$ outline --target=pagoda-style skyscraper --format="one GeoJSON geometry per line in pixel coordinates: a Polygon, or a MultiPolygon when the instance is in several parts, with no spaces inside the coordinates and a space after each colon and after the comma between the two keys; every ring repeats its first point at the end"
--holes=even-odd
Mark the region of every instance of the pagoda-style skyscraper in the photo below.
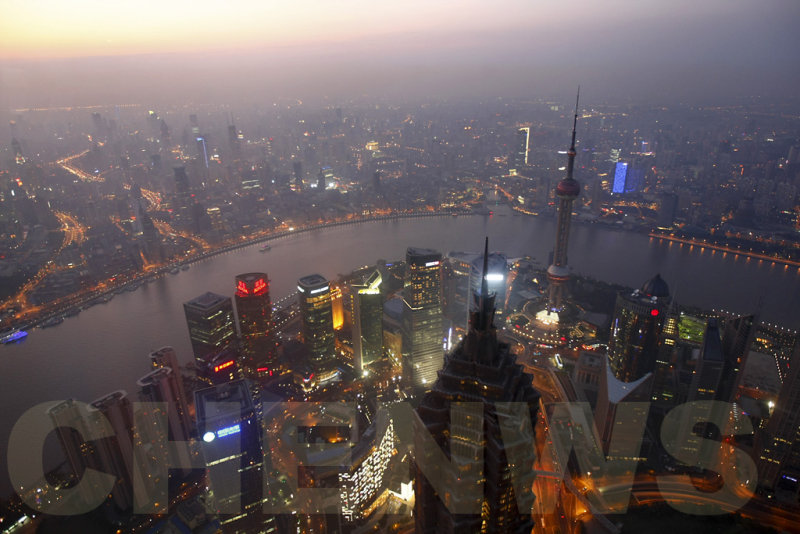
{"type": "Polygon", "coordinates": [[[486,277],[488,253],[487,238],[480,293],[474,293],[475,305],[470,317],[470,326],[467,335],[447,358],[431,390],[425,394],[417,411],[422,423],[449,459],[459,461],[458,476],[464,480],[474,476],[481,488],[470,496],[459,496],[455,490],[439,495],[418,465],[415,479],[415,532],[436,534],[474,532],[497,533],[530,533],[533,526],[531,516],[533,468],[535,457],[533,443],[539,395],[532,385],[531,378],[516,361],[507,344],[499,342],[494,324],[494,296],[488,293],[486,277]],[[461,402],[481,403],[484,418],[477,430],[470,422],[475,419],[459,411],[461,402]],[[529,418],[529,425],[514,424],[521,429],[513,438],[501,430],[511,420],[519,421],[519,417],[529,418]],[[454,501],[469,502],[472,513],[452,513],[454,501]],[[509,413],[509,403],[523,404],[519,413],[509,413]]]}
{"type": "Polygon", "coordinates": [[[580,185],[573,177],[574,160],[576,155],[575,143],[576,139],[576,126],[578,113],[579,91],[578,91],[572,131],[571,145],[568,152],[567,176],[556,186],[556,195],[558,199],[558,217],[556,231],[556,236],[552,263],[547,270],[547,275],[549,283],[548,313],[558,312],[562,310],[564,288],[570,277],[567,260],[568,243],[573,203],[580,193],[580,185]]]}

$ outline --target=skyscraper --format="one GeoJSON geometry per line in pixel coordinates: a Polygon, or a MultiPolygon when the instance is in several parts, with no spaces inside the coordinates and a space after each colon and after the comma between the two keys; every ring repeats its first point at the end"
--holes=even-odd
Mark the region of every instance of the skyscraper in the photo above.
{"type": "Polygon", "coordinates": [[[774,411],[770,417],[765,430],[758,437],[758,454],[757,463],[760,485],[769,489],[776,489],[776,494],[781,490],[793,495],[795,505],[800,486],[800,436],[800,342],[796,342],[789,371],[782,385],[774,411]]]}
{"type": "Polygon", "coordinates": [[[514,145],[515,151],[512,155],[510,169],[511,174],[519,174],[528,164],[529,143],[530,127],[521,127],[516,131],[514,145]]]}
{"type": "Polygon", "coordinates": [[[444,350],[443,343],[440,272],[441,268],[441,254],[435,250],[409,247],[406,254],[406,271],[404,279],[402,329],[403,375],[415,390],[428,391],[436,379],[436,373],[442,367],[444,350]]]}
{"type": "Polygon", "coordinates": [[[205,168],[209,168],[209,161],[208,148],[206,140],[204,136],[197,136],[196,139],[198,155],[202,164],[203,164],[205,168]]]}
{"type": "Polygon", "coordinates": [[[137,381],[137,385],[140,389],[139,396],[142,401],[147,402],[168,404],[167,418],[169,427],[169,431],[174,441],[186,441],[192,432],[192,428],[187,406],[182,401],[180,397],[182,390],[179,386],[181,377],[176,375],[170,367],[160,367],[148,373],[137,381]]]}
{"type": "Polygon", "coordinates": [[[272,309],[269,290],[269,280],[266,273],[247,273],[236,276],[236,292],[234,297],[241,341],[241,348],[243,356],[243,367],[250,376],[270,374],[277,366],[272,317],[272,309]]]}
{"type": "Polygon", "coordinates": [[[568,154],[567,177],[556,186],[556,195],[558,199],[558,208],[556,234],[552,264],[548,267],[547,276],[549,283],[548,312],[557,313],[562,310],[564,288],[570,277],[567,260],[568,244],[573,202],[580,193],[580,185],[573,177],[574,161],[576,154],[575,142],[576,138],[576,128],[578,112],[578,99],[576,99],[576,107],[574,117],[571,144],[568,154]]]}
{"type": "Polygon", "coordinates": [[[177,400],[180,406],[189,407],[188,399],[185,392],[181,371],[175,350],[171,347],[167,346],[152,352],[149,356],[154,369],[164,367],[168,367],[172,370],[177,382],[177,400]]]}
{"type": "MultiPolygon", "coordinates": [[[[479,294],[482,281],[485,278],[489,290],[495,297],[495,316],[499,318],[502,324],[505,309],[507,289],[508,271],[508,262],[507,258],[504,254],[496,253],[489,253],[486,273],[481,272],[484,261],[483,255],[477,257],[471,262],[470,271],[470,295],[479,294]]],[[[472,302],[469,308],[469,312],[475,311],[475,303],[474,299],[468,299],[472,302]]],[[[469,317],[467,317],[467,327],[469,317]]]]}
{"type": "Polygon", "coordinates": [[[725,361],[718,319],[713,317],[707,319],[702,348],[697,361],[688,393],[687,401],[724,400],[728,399],[718,399],[719,389],[723,374],[725,361]]]}
{"type": "Polygon", "coordinates": [[[531,386],[531,376],[523,372],[506,344],[499,342],[493,322],[494,310],[494,296],[489,294],[485,276],[479,294],[474,294],[475,302],[467,335],[449,356],[431,389],[423,398],[417,412],[426,429],[451,460],[458,453],[459,465],[458,476],[465,480],[474,475],[480,486],[473,508],[481,512],[473,515],[451,513],[445,503],[464,498],[453,493],[446,496],[437,494],[432,484],[418,466],[415,478],[415,533],[505,532],[529,533],[533,527],[530,511],[532,478],[535,455],[533,444],[539,393],[531,386]],[[460,413],[456,403],[461,401],[482,403],[483,424],[477,426],[470,424],[469,417],[460,413]],[[520,416],[528,417],[530,425],[514,424],[522,430],[513,442],[500,427],[510,418],[516,420],[520,416]],[[527,403],[527,410],[513,414],[508,413],[506,402],[527,403]],[[524,494],[516,495],[518,488],[524,488],[524,494]]]}
{"type": "MultiPolygon", "coordinates": [[[[118,390],[93,401],[90,405],[93,409],[103,414],[109,421],[113,430],[113,436],[97,441],[95,445],[95,450],[105,471],[117,475],[117,479],[112,494],[112,498],[120,509],[125,510],[130,508],[133,504],[133,444],[132,439],[133,419],[132,408],[126,392],[122,390],[118,390]]],[[[90,411],[90,418],[94,415],[90,411]]]]}
{"type": "MultiPolygon", "coordinates": [[[[96,417],[97,409],[89,408],[73,399],[58,402],[48,409],[47,413],[50,418],[74,480],[80,480],[84,472],[88,468],[115,474],[123,479],[130,480],[121,450],[106,438],[99,440],[88,440],[92,426],[97,424],[96,417]]],[[[97,485],[81,484],[78,499],[86,503],[102,502],[107,489],[97,485]]],[[[112,493],[112,497],[120,508],[127,508],[131,502],[130,487],[125,484],[119,485],[119,478],[115,487],[117,496],[112,493]]],[[[124,392],[117,392],[119,397],[124,398],[124,392]]]]}
{"type": "Polygon", "coordinates": [[[380,271],[376,270],[360,284],[353,284],[351,293],[353,304],[353,337],[354,359],[357,371],[363,372],[366,366],[380,359],[383,354],[383,298],[380,288],[382,280],[380,271]]]}
{"type": "Polygon", "coordinates": [[[642,287],[629,294],[625,293],[619,294],[617,298],[609,344],[609,358],[612,372],[616,378],[624,382],[633,382],[650,372],[654,372],[663,341],[662,332],[670,301],[669,287],[657,273],[653,278],[647,281],[642,287]]]}
{"type": "Polygon", "coordinates": [[[753,342],[757,328],[757,319],[755,315],[746,315],[744,316],[729,316],[723,318],[724,324],[722,334],[722,348],[725,359],[725,365],[719,389],[719,400],[732,403],[738,395],[738,389],[746,363],[747,355],[753,342]]]}
{"type": "Polygon", "coordinates": [[[257,415],[259,410],[250,393],[247,381],[238,380],[196,391],[195,395],[198,435],[202,440],[203,454],[207,465],[211,488],[215,496],[215,504],[218,511],[222,512],[221,522],[224,532],[245,532],[258,531],[266,519],[261,512],[262,467],[261,428],[257,415]],[[230,476],[238,472],[239,476],[230,476]]]}
{"type": "Polygon", "coordinates": [[[321,374],[330,373],[335,368],[335,340],[333,324],[333,313],[331,299],[331,290],[329,281],[321,275],[313,274],[299,279],[298,284],[300,309],[302,320],[302,332],[304,342],[309,352],[310,361],[315,373],[321,374]]]}
{"type": "Polygon", "coordinates": [[[177,195],[181,197],[188,197],[190,191],[189,180],[184,166],[173,167],[174,174],[175,190],[177,195]]]}
{"type": "Polygon", "coordinates": [[[183,304],[194,355],[200,367],[204,366],[211,358],[232,346],[235,341],[235,328],[232,302],[229,297],[208,292],[183,304]]]}
{"type": "Polygon", "coordinates": [[[628,167],[628,163],[624,162],[617,162],[615,166],[614,177],[612,188],[612,194],[622,194],[628,191],[627,183],[628,167]]]}

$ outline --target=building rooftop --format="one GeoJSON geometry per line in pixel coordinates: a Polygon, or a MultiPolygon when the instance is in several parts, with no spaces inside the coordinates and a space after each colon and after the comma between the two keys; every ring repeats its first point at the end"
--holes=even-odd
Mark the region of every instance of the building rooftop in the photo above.
{"type": "Polygon", "coordinates": [[[251,273],[247,273],[236,275],[236,281],[241,280],[246,282],[251,283],[259,279],[267,280],[268,278],[267,273],[256,272],[251,273]]]}
{"type": "Polygon", "coordinates": [[[608,399],[609,403],[616,404],[621,402],[627,397],[633,393],[643,384],[649,380],[653,373],[649,372],[634,382],[624,382],[616,378],[613,373],[610,365],[606,364],[606,377],[608,389],[608,399]]]}
{"type": "Polygon", "coordinates": [[[142,387],[148,386],[152,384],[157,380],[165,376],[169,375],[174,371],[169,367],[160,367],[148,373],[141,378],[137,382],[137,386],[142,387]]]}
{"type": "Polygon", "coordinates": [[[184,306],[188,306],[200,309],[210,309],[221,304],[230,299],[228,297],[211,292],[207,292],[185,303],[184,306]]]}
{"type": "Polygon", "coordinates": [[[323,286],[329,283],[327,279],[323,276],[319,274],[313,274],[300,278],[298,281],[299,286],[306,289],[314,289],[318,287],[323,286]]]}
{"type": "Polygon", "coordinates": [[[440,261],[442,257],[440,252],[431,249],[412,247],[407,248],[406,258],[407,262],[416,264],[421,263],[425,263],[437,261],[440,261]]]}
{"type": "Polygon", "coordinates": [[[195,396],[196,417],[198,422],[202,421],[206,422],[221,418],[237,418],[243,413],[253,410],[253,402],[246,380],[241,379],[196,391],[195,396]],[[225,403],[223,410],[218,406],[211,406],[215,403],[225,403]],[[232,406],[225,406],[231,404],[239,406],[239,412],[234,411],[232,406]]]}
{"type": "Polygon", "coordinates": [[[654,277],[644,283],[640,290],[644,294],[649,297],[665,298],[669,296],[669,288],[666,282],[661,278],[660,274],[656,274],[654,277]]]}

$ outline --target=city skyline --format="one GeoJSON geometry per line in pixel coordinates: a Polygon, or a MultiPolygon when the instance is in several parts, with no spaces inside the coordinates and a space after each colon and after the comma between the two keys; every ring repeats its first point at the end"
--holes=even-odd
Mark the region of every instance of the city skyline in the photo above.
{"type": "Polygon", "coordinates": [[[113,3],[36,1],[0,7],[0,166],[0,402],[0,523],[16,534],[38,531],[247,533],[482,532],[619,534],[713,528],[769,534],[800,531],[800,109],[795,89],[800,83],[800,4],[791,0],[540,2],[304,0],[291,4],[250,0],[113,3]]]}

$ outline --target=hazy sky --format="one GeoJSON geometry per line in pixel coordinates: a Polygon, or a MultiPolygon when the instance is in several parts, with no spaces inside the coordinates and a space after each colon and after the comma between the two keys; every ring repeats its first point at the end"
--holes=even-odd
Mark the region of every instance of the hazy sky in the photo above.
{"type": "Polygon", "coordinates": [[[401,2],[348,0],[230,0],[226,1],[180,0],[99,1],[89,0],[2,0],[0,10],[0,106],[168,101],[180,98],[197,101],[266,96],[328,96],[336,99],[364,93],[424,96],[428,94],[534,96],[538,93],[571,93],[579,81],[599,98],[697,98],[754,94],[794,95],[800,80],[800,3],[796,0],[512,0],[410,0],[401,2]]]}

